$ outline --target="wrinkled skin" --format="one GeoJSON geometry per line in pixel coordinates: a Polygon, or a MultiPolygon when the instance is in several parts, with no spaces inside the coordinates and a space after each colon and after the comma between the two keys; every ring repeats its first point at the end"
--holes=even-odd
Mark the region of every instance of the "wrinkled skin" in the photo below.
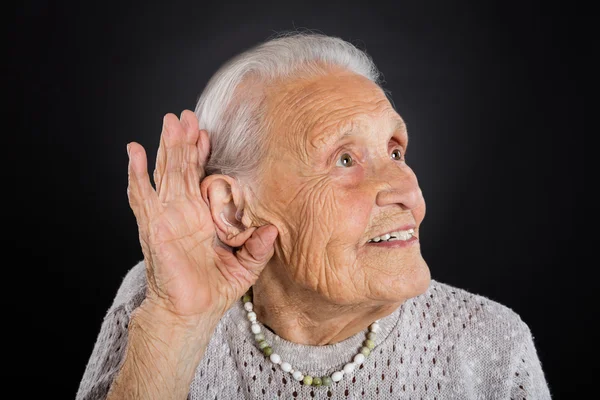
{"type": "Polygon", "coordinates": [[[254,286],[254,301],[259,320],[282,337],[295,342],[319,345],[338,342],[364,329],[373,321],[389,314],[407,299],[424,293],[431,282],[429,269],[421,254],[419,242],[405,248],[382,248],[366,244],[369,239],[407,224],[415,224],[415,236],[419,236],[419,227],[425,215],[425,203],[415,175],[404,159],[408,140],[405,124],[378,86],[364,77],[343,70],[332,70],[328,75],[290,80],[271,85],[266,90],[270,128],[269,157],[263,161],[264,175],[258,184],[245,193],[244,220],[255,226],[273,224],[280,233],[275,242],[275,253],[254,286]],[[356,134],[336,143],[337,131],[350,129],[356,134]],[[391,156],[398,148],[402,157],[396,160],[391,156]]]}

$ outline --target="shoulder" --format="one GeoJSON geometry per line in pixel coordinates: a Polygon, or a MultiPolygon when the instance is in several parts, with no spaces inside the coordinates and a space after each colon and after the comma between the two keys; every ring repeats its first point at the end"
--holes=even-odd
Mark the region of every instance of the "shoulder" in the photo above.
{"type": "Polygon", "coordinates": [[[112,304],[108,312],[110,312],[119,308],[124,308],[129,313],[139,306],[145,297],[147,284],[146,271],[146,267],[144,261],[142,260],[126,272],[123,278],[112,304]]]}
{"type": "MultiPolygon", "coordinates": [[[[392,336],[395,342],[391,352],[400,349],[400,361],[414,366],[417,377],[438,378],[437,386],[454,394],[461,393],[470,398],[548,398],[543,375],[529,328],[516,311],[505,305],[480,294],[437,281],[432,279],[429,287],[424,293],[408,300],[403,304],[397,335],[392,336]]],[[[423,384],[431,385],[431,381],[423,384]]]]}
{"type": "Polygon", "coordinates": [[[437,281],[432,279],[430,286],[424,294],[418,297],[422,307],[429,310],[436,316],[445,316],[450,324],[456,324],[456,329],[485,330],[498,333],[512,333],[528,331],[528,327],[517,312],[505,305],[480,294],[437,281]]]}
{"type": "Polygon", "coordinates": [[[76,395],[76,399],[96,399],[105,398],[125,356],[128,333],[127,327],[132,311],[145,299],[146,277],[144,261],[140,261],[125,273],[111,305],[105,315],[91,354],[87,364],[76,395]]]}
{"type": "Polygon", "coordinates": [[[510,327],[523,326],[524,323],[519,314],[509,307],[499,302],[477,293],[434,280],[432,280],[430,286],[421,300],[426,302],[426,307],[449,313],[455,318],[466,317],[465,323],[469,323],[486,322],[493,323],[498,326],[510,327]]]}
{"type": "Polygon", "coordinates": [[[498,350],[513,357],[520,352],[523,343],[529,341],[531,337],[531,331],[518,313],[506,305],[482,295],[444,283],[432,280],[428,290],[423,294],[413,299],[412,306],[418,309],[420,319],[441,331],[446,340],[459,350],[475,350],[479,353],[488,351],[495,355],[498,350]]]}
{"type": "Polygon", "coordinates": [[[496,358],[501,353],[506,357],[506,361],[517,356],[521,351],[523,344],[531,340],[531,332],[528,326],[517,312],[506,305],[482,295],[444,283],[433,280],[425,293],[413,299],[412,307],[418,312],[423,324],[430,324],[431,329],[441,335],[441,339],[457,350],[480,355],[486,354],[491,357],[496,358]]]}

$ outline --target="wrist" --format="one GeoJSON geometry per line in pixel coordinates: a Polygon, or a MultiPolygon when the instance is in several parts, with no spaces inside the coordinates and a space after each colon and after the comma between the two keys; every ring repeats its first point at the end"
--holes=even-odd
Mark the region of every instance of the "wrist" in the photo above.
{"type": "Polygon", "coordinates": [[[134,310],[132,317],[145,324],[153,326],[157,329],[163,329],[174,330],[182,334],[186,333],[190,336],[205,331],[207,327],[215,328],[224,313],[216,310],[208,311],[200,314],[190,315],[186,315],[176,314],[160,302],[150,297],[146,297],[139,307],[134,310]]]}
{"type": "Polygon", "coordinates": [[[214,330],[220,319],[219,315],[208,313],[203,315],[191,316],[183,316],[174,314],[168,310],[153,302],[144,300],[140,306],[133,311],[131,318],[131,322],[129,328],[130,333],[139,336],[145,340],[155,342],[166,345],[174,351],[182,347],[186,347],[188,351],[197,348],[203,348],[208,342],[214,330]]]}
{"type": "Polygon", "coordinates": [[[157,398],[182,399],[186,398],[190,385],[219,319],[208,315],[201,321],[193,321],[172,314],[159,307],[157,308],[148,302],[143,302],[131,315],[128,328],[128,346],[124,363],[119,375],[115,380],[109,398],[123,398],[142,399],[157,398]]]}

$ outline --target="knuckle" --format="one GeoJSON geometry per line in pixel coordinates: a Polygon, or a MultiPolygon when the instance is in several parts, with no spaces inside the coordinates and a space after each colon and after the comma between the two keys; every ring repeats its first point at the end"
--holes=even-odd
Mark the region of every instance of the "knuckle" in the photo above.
{"type": "Polygon", "coordinates": [[[255,266],[262,264],[262,261],[256,257],[254,250],[256,250],[251,248],[253,246],[248,246],[248,243],[246,243],[245,248],[246,251],[242,251],[238,252],[238,253],[243,260],[248,264],[255,266]]]}
{"type": "Polygon", "coordinates": [[[129,185],[126,191],[128,199],[130,203],[130,204],[135,202],[136,203],[137,203],[136,192],[132,187],[133,186],[129,185]]]}

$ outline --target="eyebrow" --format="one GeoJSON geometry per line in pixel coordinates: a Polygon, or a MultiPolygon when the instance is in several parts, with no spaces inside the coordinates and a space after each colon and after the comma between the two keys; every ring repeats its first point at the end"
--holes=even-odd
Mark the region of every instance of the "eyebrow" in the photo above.
{"type": "MultiPolygon", "coordinates": [[[[335,145],[349,137],[358,135],[360,129],[357,125],[355,121],[351,121],[335,132],[328,140],[324,140],[323,142],[325,149],[335,145]]],[[[408,146],[408,142],[409,138],[405,122],[402,120],[396,120],[392,132],[401,131],[404,137],[405,135],[406,146],[408,146]]]]}

